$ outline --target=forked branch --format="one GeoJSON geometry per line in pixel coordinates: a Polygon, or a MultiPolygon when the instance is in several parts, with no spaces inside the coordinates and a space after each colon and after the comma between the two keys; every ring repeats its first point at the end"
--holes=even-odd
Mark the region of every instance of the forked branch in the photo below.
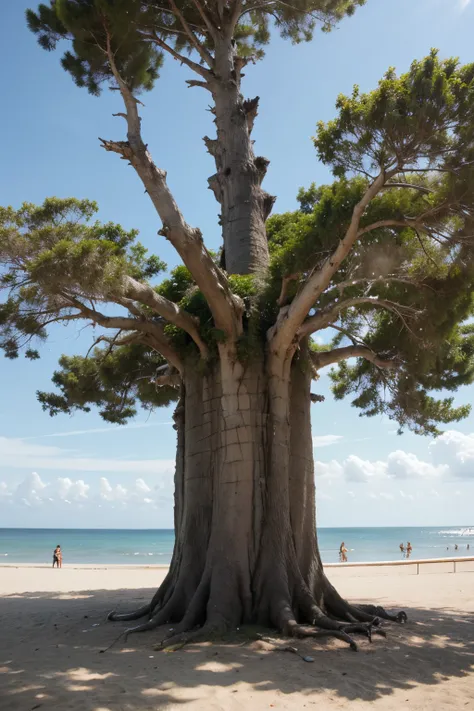
{"type": "Polygon", "coordinates": [[[166,182],[166,172],[155,165],[141,135],[140,119],[136,100],[127,84],[122,78],[116,66],[109,37],[107,43],[107,55],[111,70],[119,87],[126,110],[127,132],[127,141],[116,142],[101,139],[103,145],[106,150],[118,153],[134,167],[162,221],[163,226],[159,233],[167,238],[176,250],[206,299],[213,316],[217,328],[222,330],[234,342],[240,334],[242,329],[241,318],[243,307],[241,299],[232,294],[226,277],[216,264],[203,243],[201,232],[187,224],[166,182]]]}
{"type": "Polygon", "coordinates": [[[393,172],[387,173],[383,170],[371,184],[361,199],[354,208],[350,224],[343,238],[335,250],[324,262],[320,268],[309,277],[299,294],[295,298],[283,318],[279,319],[279,324],[269,331],[270,348],[275,352],[283,352],[289,349],[304,321],[307,315],[319,297],[329,285],[333,277],[359,237],[359,231],[360,220],[366,208],[383,187],[387,179],[392,176],[393,172]]]}
{"type": "Polygon", "coordinates": [[[170,343],[161,324],[144,319],[118,316],[108,316],[94,309],[87,306],[74,296],[66,294],[61,295],[68,301],[71,306],[77,308],[82,315],[101,327],[115,329],[121,331],[142,333],[142,340],[159,353],[172,365],[181,373],[183,370],[183,364],[180,357],[170,343]]]}
{"type": "Polygon", "coordinates": [[[363,296],[342,300],[330,305],[322,309],[313,316],[305,320],[297,333],[298,338],[302,338],[322,329],[327,328],[332,322],[337,321],[342,311],[355,306],[364,305],[369,305],[374,308],[382,308],[393,312],[403,320],[408,316],[413,315],[419,315],[420,312],[414,308],[385,299],[381,299],[376,297],[363,296]]]}
{"type": "Polygon", "coordinates": [[[188,313],[173,302],[162,296],[149,286],[138,281],[130,277],[126,277],[125,284],[125,293],[128,298],[139,302],[149,307],[157,314],[161,316],[169,322],[188,333],[197,345],[203,359],[208,358],[208,350],[206,345],[199,334],[199,320],[188,313]]]}

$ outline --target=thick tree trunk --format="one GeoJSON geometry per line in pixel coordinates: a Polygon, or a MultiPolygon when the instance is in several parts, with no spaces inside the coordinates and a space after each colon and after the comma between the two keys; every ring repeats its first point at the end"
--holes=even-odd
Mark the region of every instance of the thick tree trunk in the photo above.
{"type": "Polygon", "coordinates": [[[258,98],[245,102],[240,92],[240,71],[232,40],[223,40],[216,49],[216,79],[212,86],[217,140],[205,139],[209,152],[214,156],[217,172],[209,180],[209,185],[221,207],[220,221],[222,226],[224,267],[231,274],[247,274],[267,267],[269,260],[265,223],[270,213],[275,199],[261,188],[269,161],[262,157],[255,157],[253,150],[253,143],[250,137],[253,121],[257,112],[258,98]]]}
{"type": "Polygon", "coordinates": [[[173,623],[174,634],[169,643],[227,630],[246,623],[257,623],[271,626],[293,636],[335,635],[357,648],[349,634],[358,631],[368,636],[377,628],[379,617],[403,621],[403,614],[397,617],[389,615],[383,610],[355,608],[341,598],[325,577],[318,549],[315,522],[315,500],[310,411],[310,371],[301,355],[290,367],[287,363],[279,372],[278,365],[261,359],[245,366],[232,360],[222,346],[220,362],[203,375],[193,363],[187,364],[181,398],[175,414],[178,437],[177,449],[175,509],[176,542],[169,573],[150,604],[129,615],[110,614],[113,620],[128,620],[148,616],[148,621],[128,631],[145,631],[166,623],[173,623]]]}

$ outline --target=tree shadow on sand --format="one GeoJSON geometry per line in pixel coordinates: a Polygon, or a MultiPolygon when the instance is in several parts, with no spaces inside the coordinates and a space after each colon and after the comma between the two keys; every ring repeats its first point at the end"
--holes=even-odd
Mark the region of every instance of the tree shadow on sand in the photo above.
{"type": "Polygon", "coordinates": [[[106,623],[106,615],[118,600],[134,606],[141,600],[149,600],[152,590],[126,591],[94,591],[67,594],[31,593],[0,598],[2,633],[0,640],[0,695],[2,711],[75,708],[85,711],[145,710],[194,704],[199,699],[209,708],[238,708],[240,692],[246,691],[256,709],[279,705],[287,694],[300,694],[299,700],[295,699],[295,708],[316,704],[321,693],[338,705],[344,700],[374,701],[400,690],[407,691],[402,700],[409,703],[411,689],[420,685],[439,694],[443,684],[469,675],[474,667],[474,614],[464,614],[443,608],[434,610],[407,608],[409,623],[405,626],[387,625],[387,639],[376,637],[371,645],[367,640],[360,640],[360,651],[356,655],[338,641],[291,641],[301,653],[313,657],[314,663],[305,663],[299,656],[278,650],[263,641],[193,645],[174,652],[153,651],[161,637],[156,633],[132,636],[125,645],[121,640],[106,653],[101,653],[126,625],[106,623]]]}

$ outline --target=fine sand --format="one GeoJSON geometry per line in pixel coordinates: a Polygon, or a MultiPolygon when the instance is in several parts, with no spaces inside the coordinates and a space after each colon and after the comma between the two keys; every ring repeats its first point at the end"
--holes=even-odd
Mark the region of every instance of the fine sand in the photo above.
{"type": "Polygon", "coordinates": [[[440,565],[423,566],[418,576],[415,568],[328,568],[328,574],[341,593],[355,601],[367,601],[393,608],[404,607],[410,619],[406,626],[387,625],[388,638],[376,637],[371,645],[361,638],[357,655],[337,640],[291,642],[303,656],[310,655],[315,661],[307,663],[278,644],[247,640],[244,636],[227,643],[194,645],[172,652],[154,651],[164,631],[131,636],[126,645],[119,641],[111,650],[101,653],[126,625],[105,623],[106,613],[116,607],[124,608],[143,605],[166,572],[166,568],[65,567],[61,570],[37,567],[0,567],[0,710],[5,711],[68,711],[160,711],[164,709],[203,711],[259,711],[265,709],[368,709],[428,711],[434,709],[474,709],[474,572],[440,572],[451,568],[440,565]]]}

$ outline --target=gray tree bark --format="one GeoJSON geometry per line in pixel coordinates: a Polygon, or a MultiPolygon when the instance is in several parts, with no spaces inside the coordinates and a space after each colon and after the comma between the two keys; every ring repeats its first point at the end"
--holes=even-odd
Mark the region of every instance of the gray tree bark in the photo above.
{"type": "Polygon", "coordinates": [[[351,606],[340,597],[325,576],[318,549],[316,532],[314,476],[310,414],[310,368],[304,351],[287,369],[287,380],[278,377],[272,364],[263,357],[245,365],[230,360],[223,347],[220,361],[203,376],[192,362],[186,363],[181,397],[174,415],[178,437],[175,483],[175,518],[176,542],[169,573],[150,604],[131,614],[119,615],[111,613],[110,620],[128,620],[148,616],[147,622],[129,629],[127,633],[149,630],[166,623],[173,623],[173,635],[166,644],[196,639],[223,632],[242,624],[257,623],[277,628],[292,636],[333,635],[358,648],[350,634],[361,633],[369,637],[378,627],[380,617],[401,621],[405,618],[390,615],[383,610],[351,606]]]}
{"type": "Polygon", "coordinates": [[[269,256],[265,225],[275,200],[261,188],[269,161],[254,154],[251,132],[258,105],[258,98],[246,102],[240,92],[240,64],[231,39],[221,39],[216,48],[215,56],[216,78],[210,84],[214,101],[214,110],[217,135],[216,141],[205,137],[207,148],[215,160],[217,172],[209,179],[209,185],[221,207],[220,221],[222,226],[224,258],[224,267],[230,274],[247,274],[268,267],[269,256]]]}

